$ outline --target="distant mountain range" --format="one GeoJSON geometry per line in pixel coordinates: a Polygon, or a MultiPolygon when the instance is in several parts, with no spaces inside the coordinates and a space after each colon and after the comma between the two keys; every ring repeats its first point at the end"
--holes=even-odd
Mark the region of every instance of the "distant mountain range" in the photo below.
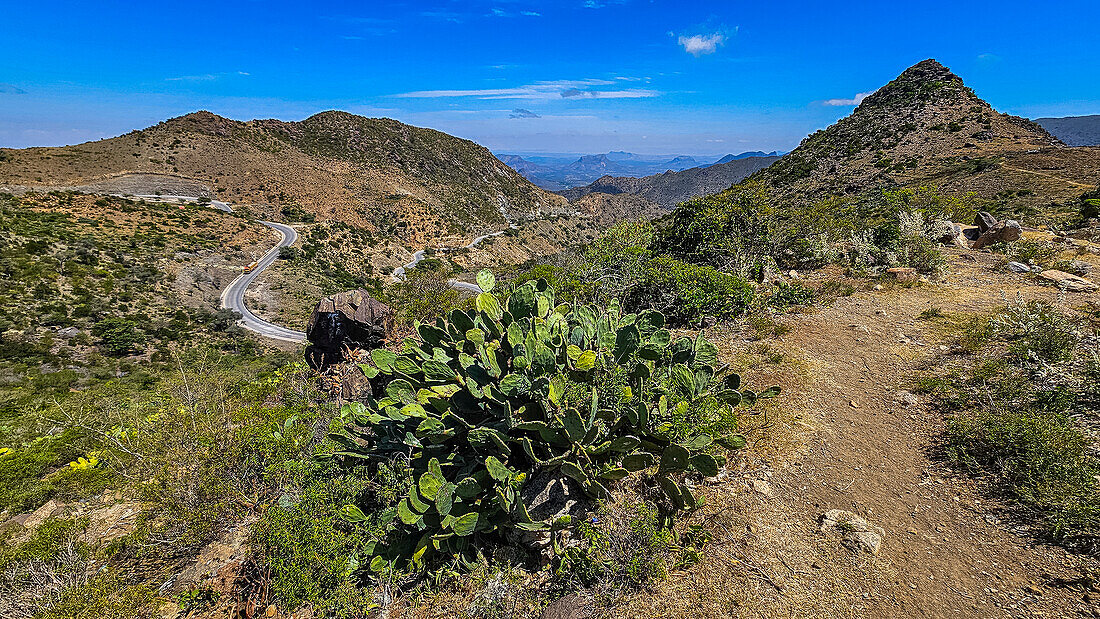
{"type": "Polygon", "coordinates": [[[1057,118],[1039,118],[1034,121],[1056,137],[1069,146],[1100,146],[1100,115],[1089,115],[1087,116],[1076,116],[1057,118]]]}
{"type": "Polygon", "coordinates": [[[573,202],[594,193],[614,195],[629,194],[639,197],[663,209],[670,209],[680,202],[722,191],[776,162],[780,158],[774,154],[769,156],[750,155],[743,157],[731,155],[723,158],[719,163],[676,171],[668,171],[640,178],[604,176],[585,186],[573,188],[559,192],[573,202]]]}
{"type": "Polygon", "coordinates": [[[714,162],[702,162],[692,156],[680,155],[659,156],[643,155],[621,151],[614,151],[604,154],[584,155],[574,158],[547,156],[523,156],[512,154],[498,154],[499,158],[533,183],[543,188],[558,191],[589,184],[605,176],[636,178],[672,171],[677,172],[693,168],[700,168],[752,157],[779,156],[778,152],[766,153],[758,151],[735,154],[729,154],[714,162]]]}

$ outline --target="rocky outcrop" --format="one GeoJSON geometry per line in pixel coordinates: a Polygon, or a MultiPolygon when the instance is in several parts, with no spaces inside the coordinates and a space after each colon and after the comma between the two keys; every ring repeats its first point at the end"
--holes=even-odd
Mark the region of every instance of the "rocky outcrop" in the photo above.
{"type": "Polygon", "coordinates": [[[307,338],[311,344],[306,350],[306,358],[312,367],[319,369],[344,361],[345,351],[359,349],[368,350],[381,347],[393,332],[393,310],[388,306],[374,299],[365,290],[354,290],[336,294],[322,299],[315,308],[306,329],[307,338]]]}
{"type": "Polygon", "coordinates": [[[1019,223],[1014,220],[999,221],[988,212],[979,212],[975,217],[973,226],[967,227],[954,223],[950,224],[951,228],[940,240],[944,244],[954,244],[959,247],[965,249],[979,250],[999,242],[1010,242],[1018,240],[1022,234],[1022,229],[1019,223]]]}

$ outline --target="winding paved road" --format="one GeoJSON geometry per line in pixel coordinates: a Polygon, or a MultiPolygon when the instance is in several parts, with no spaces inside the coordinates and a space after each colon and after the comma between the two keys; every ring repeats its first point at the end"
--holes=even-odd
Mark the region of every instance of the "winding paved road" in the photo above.
{"type": "MultiPolygon", "coordinates": [[[[413,261],[395,269],[392,274],[391,277],[394,282],[400,282],[404,280],[407,271],[413,268],[421,261],[425,258],[426,250],[420,250],[413,253],[413,261]]],[[[473,283],[464,282],[456,279],[449,279],[448,284],[455,289],[470,292],[476,294],[481,292],[480,287],[473,283]]],[[[508,230],[502,230],[476,237],[472,242],[461,248],[468,249],[474,247],[486,239],[504,234],[508,230]]],[[[509,228],[514,229],[517,227],[509,221],[509,228]]],[[[440,248],[440,251],[450,251],[450,248],[440,248]]]]}
{"type": "Polygon", "coordinates": [[[306,333],[286,328],[263,320],[250,311],[245,304],[245,293],[248,287],[264,269],[277,259],[280,248],[292,245],[297,239],[296,231],[290,226],[272,222],[260,221],[258,222],[279,232],[282,238],[277,245],[270,250],[257,262],[257,266],[249,273],[243,273],[227,286],[221,297],[221,307],[234,310],[240,313],[242,317],[240,325],[268,338],[295,343],[305,343],[306,333]]]}
{"type": "MultiPolygon", "coordinates": [[[[245,302],[245,294],[250,284],[269,266],[277,259],[280,248],[292,245],[297,239],[297,233],[292,227],[274,222],[260,221],[258,222],[277,231],[281,236],[281,240],[258,261],[255,268],[249,273],[242,273],[226,287],[221,296],[221,307],[238,311],[242,317],[238,324],[249,330],[268,338],[294,343],[303,343],[307,342],[305,333],[280,326],[262,319],[248,309],[245,302]]],[[[412,262],[395,269],[391,278],[396,282],[403,281],[407,270],[413,268],[425,258],[426,250],[421,250],[414,253],[412,262]]],[[[199,198],[188,196],[166,195],[134,195],[130,197],[165,200],[182,200],[190,202],[197,202],[199,198]]],[[[481,289],[475,284],[452,279],[448,282],[451,288],[477,294],[481,289]]],[[[463,248],[472,248],[489,238],[504,234],[507,230],[501,230],[476,237],[463,248]]],[[[225,212],[233,212],[232,206],[224,202],[213,200],[207,205],[225,212]]],[[[509,222],[509,228],[517,228],[507,217],[507,213],[502,208],[501,212],[509,222]]]]}

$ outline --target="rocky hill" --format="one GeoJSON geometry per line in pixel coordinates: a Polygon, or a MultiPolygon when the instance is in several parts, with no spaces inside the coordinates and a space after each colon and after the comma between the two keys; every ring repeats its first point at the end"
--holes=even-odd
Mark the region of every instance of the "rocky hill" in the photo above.
{"type": "Polygon", "coordinates": [[[605,176],[588,185],[559,192],[572,202],[593,193],[612,194],[630,194],[664,209],[668,209],[685,200],[722,191],[770,165],[780,158],[774,156],[732,159],[726,162],[702,167],[696,167],[680,171],[669,171],[640,178],[605,176]]]}
{"type": "Polygon", "coordinates": [[[1100,146],[1100,115],[1083,116],[1056,118],[1039,118],[1034,121],[1069,146],[1100,146]]]}
{"type": "Polygon", "coordinates": [[[851,115],[805,138],[797,148],[752,178],[769,186],[780,203],[833,196],[855,195],[874,188],[930,183],[955,191],[977,191],[990,197],[1004,191],[1022,191],[1036,199],[1050,200],[1050,193],[1037,191],[1029,185],[1054,177],[1068,176],[1055,183],[1064,190],[1054,198],[1061,200],[1080,193],[1080,187],[1096,183],[1097,166],[1074,163],[1079,159],[1096,160],[1097,152],[1070,153],[1059,140],[1031,120],[999,113],[964,84],[962,79],[933,59],[918,63],[862,101],[851,115]],[[1038,158],[1046,158],[1048,167],[1035,166],[1038,158]]]}
{"type": "Polygon", "coordinates": [[[22,187],[94,185],[100,191],[168,193],[149,178],[178,182],[182,179],[208,186],[213,197],[229,202],[253,205],[254,209],[276,218],[285,209],[339,221],[416,244],[503,227],[506,218],[521,219],[564,212],[565,200],[536,187],[477,144],[430,129],[409,126],[393,120],[367,118],[331,110],[294,123],[277,120],[234,121],[208,112],[197,112],[114,138],[62,148],[0,149],[0,186],[14,191],[22,187]],[[140,183],[132,182],[134,172],[146,175],[140,183]]]}

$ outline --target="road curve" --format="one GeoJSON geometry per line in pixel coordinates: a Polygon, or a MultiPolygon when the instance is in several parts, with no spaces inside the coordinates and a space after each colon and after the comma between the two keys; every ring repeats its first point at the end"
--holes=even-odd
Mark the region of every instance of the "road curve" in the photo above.
{"type": "Polygon", "coordinates": [[[247,308],[245,302],[245,293],[248,287],[264,269],[277,259],[280,248],[292,245],[297,239],[296,231],[290,226],[272,222],[260,221],[258,222],[277,231],[282,237],[278,244],[269,251],[257,262],[257,266],[249,273],[243,273],[227,286],[221,297],[221,306],[241,313],[242,318],[239,324],[248,329],[268,338],[295,343],[305,343],[307,334],[268,322],[258,317],[247,308]]]}
{"type": "MultiPolygon", "coordinates": [[[[416,265],[426,257],[426,250],[420,250],[413,253],[413,261],[395,269],[390,277],[395,283],[403,281],[408,270],[416,267],[416,265]]],[[[481,292],[480,287],[473,283],[463,282],[456,279],[451,279],[447,282],[453,289],[469,292],[476,294],[481,292]]],[[[508,230],[502,230],[490,233],[476,237],[468,244],[460,249],[468,249],[476,246],[486,239],[498,236],[504,234],[508,230]]],[[[441,252],[451,251],[451,248],[439,248],[441,252]]],[[[509,228],[514,230],[517,226],[509,222],[509,228]]]]}

